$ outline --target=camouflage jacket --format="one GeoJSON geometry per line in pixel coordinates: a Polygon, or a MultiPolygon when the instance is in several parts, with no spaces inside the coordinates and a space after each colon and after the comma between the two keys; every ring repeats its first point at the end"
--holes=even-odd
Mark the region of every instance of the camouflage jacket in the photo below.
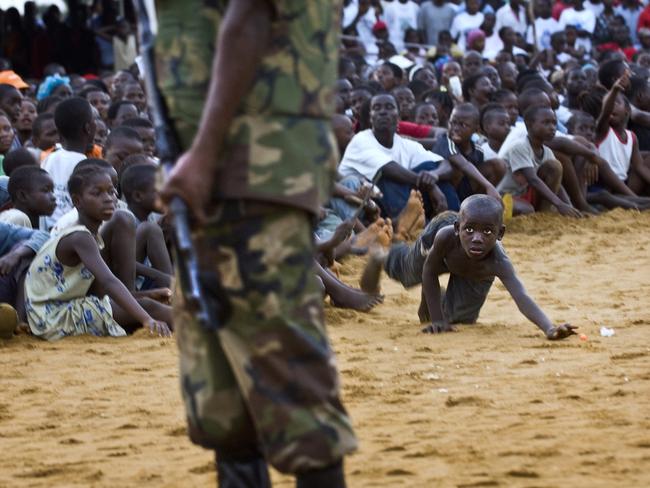
{"type": "MultiPolygon", "coordinates": [[[[287,204],[316,212],[322,201],[328,197],[338,157],[330,123],[333,107],[333,88],[337,66],[340,0],[270,0],[275,10],[271,37],[250,91],[240,105],[219,156],[214,198],[244,198],[287,204]]],[[[160,86],[183,147],[188,148],[197,130],[208,89],[217,31],[227,6],[228,0],[158,0],[159,28],[156,47],[157,68],[160,86]]]]}

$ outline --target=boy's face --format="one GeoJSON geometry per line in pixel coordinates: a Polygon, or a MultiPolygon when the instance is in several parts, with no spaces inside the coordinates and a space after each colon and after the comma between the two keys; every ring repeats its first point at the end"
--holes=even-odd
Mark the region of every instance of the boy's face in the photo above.
{"type": "Polygon", "coordinates": [[[469,52],[463,59],[463,77],[468,78],[471,76],[478,74],[481,69],[483,63],[481,55],[475,52],[469,52]]]}
{"type": "Polygon", "coordinates": [[[113,123],[113,127],[119,127],[126,120],[132,118],[136,118],[139,116],[138,111],[135,105],[131,103],[121,105],[116,115],[115,119],[113,123]]]}
{"type": "Polygon", "coordinates": [[[479,1],[477,0],[467,0],[466,3],[466,10],[468,14],[473,15],[477,13],[479,8],[479,1]]]}
{"type": "Polygon", "coordinates": [[[96,125],[95,134],[94,138],[93,143],[101,147],[104,147],[108,134],[107,128],[104,122],[97,120],[96,125]]]}
{"type": "Polygon", "coordinates": [[[400,118],[403,120],[413,120],[413,113],[415,106],[415,98],[411,90],[407,88],[400,88],[393,92],[395,97],[398,103],[400,114],[400,118]]]}
{"type": "Polygon", "coordinates": [[[499,65],[497,71],[498,71],[501,82],[503,88],[508,89],[512,91],[516,88],[516,80],[518,73],[517,69],[515,64],[511,62],[507,62],[499,65]]]}
{"type": "Polygon", "coordinates": [[[111,84],[110,89],[111,94],[114,99],[119,99],[122,95],[123,89],[125,84],[130,81],[134,81],[132,76],[127,73],[123,71],[119,71],[114,77],[111,84]]]}
{"type": "Polygon", "coordinates": [[[344,105],[346,109],[350,106],[350,98],[353,87],[351,83],[348,79],[342,78],[344,79],[339,79],[336,83],[335,88],[336,94],[340,96],[343,101],[344,105]]]}
{"type": "Polygon", "coordinates": [[[52,214],[56,208],[56,200],[54,194],[54,184],[52,179],[47,175],[43,174],[36,177],[28,191],[25,194],[25,203],[29,210],[35,214],[48,216],[52,214]]]}
{"type": "Polygon", "coordinates": [[[395,132],[398,120],[398,113],[397,104],[393,96],[389,95],[378,95],[372,98],[370,108],[370,118],[373,131],[382,131],[395,132]]]}
{"type": "Polygon", "coordinates": [[[505,140],[510,130],[510,117],[505,111],[494,111],[489,116],[484,124],[484,128],[487,136],[490,138],[501,142],[505,140]]]}
{"type": "Polygon", "coordinates": [[[393,89],[397,84],[393,71],[389,66],[381,65],[375,73],[375,78],[383,87],[386,91],[393,89]]]}
{"type": "Polygon", "coordinates": [[[143,190],[135,192],[135,199],[142,209],[146,211],[153,212],[160,211],[161,209],[159,194],[156,188],[155,181],[153,181],[148,185],[143,190]]]}
{"type": "Polygon", "coordinates": [[[538,0],[535,4],[535,8],[538,16],[545,19],[550,17],[552,12],[551,2],[547,0],[538,0]]]}
{"type": "Polygon", "coordinates": [[[415,119],[415,123],[423,125],[427,125],[436,127],[439,123],[439,120],[436,108],[433,104],[427,104],[419,107],[416,112],[415,119]]]}
{"type": "Polygon", "coordinates": [[[96,108],[103,120],[107,120],[107,115],[108,109],[110,105],[110,96],[102,91],[95,91],[88,94],[87,99],[92,106],[96,108]]]}
{"type": "Polygon", "coordinates": [[[349,118],[344,116],[336,117],[336,118],[332,125],[339,149],[342,155],[350,141],[354,135],[353,125],[349,118]]]}
{"type": "Polygon", "coordinates": [[[468,142],[477,128],[477,121],[475,115],[461,110],[454,109],[450,117],[448,124],[448,129],[449,137],[456,145],[464,144],[468,142]]]}
{"type": "Polygon", "coordinates": [[[153,158],[155,154],[155,131],[153,128],[143,127],[136,127],[135,129],[138,134],[142,140],[143,147],[144,153],[153,158]]]}
{"type": "Polygon", "coordinates": [[[471,93],[471,97],[474,98],[481,104],[487,103],[491,99],[493,95],[495,90],[487,76],[481,76],[477,81],[471,93]]]}
{"type": "Polygon", "coordinates": [[[587,79],[585,73],[580,69],[575,69],[570,71],[567,78],[567,90],[570,95],[574,96],[578,95],[586,89],[587,83],[587,79]]]}
{"type": "Polygon", "coordinates": [[[35,146],[42,150],[46,150],[52,148],[55,144],[59,142],[59,135],[53,118],[46,120],[42,122],[40,129],[40,133],[34,135],[34,139],[33,141],[35,146]]]}
{"type": "Polygon", "coordinates": [[[20,131],[31,131],[33,123],[37,115],[36,108],[32,102],[28,100],[23,100],[21,104],[21,108],[19,117],[16,123],[16,129],[20,131]]]}
{"type": "Polygon", "coordinates": [[[596,131],[595,124],[593,117],[585,115],[577,116],[577,119],[574,124],[573,130],[573,134],[583,137],[590,142],[595,142],[595,135],[596,131]]]}
{"type": "Polygon", "coordinates": [[[353,116],[358,120],[360,117],[361,109],[364,103],[372,97],[371,93],[366,90],[356,90],[352,92],[350,100],[351,110],[352,108],[353,116]]]}
{"type": "Polygon", "coordinates": [[[555,135],[557,124],[555,113],[550,109],[545,109],[542,111],[538,112],[529,129],[529,133],[543,142],[547,142],[553,139],[555,135]]]}
{"type": "Polygon", "coordinates": [[[502,33],[501,38],[505,46],[512,46],[515,44],[516,40],[516,35],[515,31],[511,28],[505,28],[505,29],[502,33]]]}
{"type": "Polygon", "coordinates": [[[0,101],[0,107],[8,116],[11,122],[16,122],[20,116],[21,106],[22,100],[23,98],[21,94],[16,88],[8,91],[4,97],[0,101]]]}
{"type": "Polygon", "coordinates": [[[509,95],[501,100],[500,104],[504,106],[508,114],[511,126],[515,124],[518,118],[519,112],[518,102],[517,98],[514,94],[509,95]]]}
{"type": "Polygon", "coordinates": [[[140,112],[144,111],[146,107],[146,100],[144,92],[141,87],[139,83],[130,83],[125,86],[123,100],[125,100],[133,103],[140,112]]]}
{"type": "Polygon", "coordinates": [[[627,108],[622,94],[619,93],[616,98],[612,112],[609,119],[610,125],[614,126],[619,127],[626,123],[627,119],[627,108]]]}
{"type": "Polygon", "coordinates": [[[460,212],[460,219],[455,225],[455,229],[460,241],[462,247],[469,259],[477,261],[482,259],[489,255],[494,248],[498,240],[502,238],[505,228],[502,224],[500,216],[494,215],[487,211],[483,211],[476,209],[467,209],[460,212]]]}
{"type": "Polygon", "coordinates": [[[123,162],[129,155],[141,153],[143,152],[143,144],[139,141],[135,139],[125,138],[119,138],[113,142],[112,146],[105,152],[104,157],[113,167],[117,171],[119,172],[123,162]]]}
{"type": "Polygon", "coordinates": [[[8,151],[11,146],[14,136],[13,128],[8,118],[4,116],[0,116],[0,154],[4,154],[8,151]]]}
{"type": "Polygon", "coordinates": [[[74,205],[80,212],[96,221],[106,221],[110,219],[115,211],[116,199],[116,194],[115,189],[110,177],[106,171],[98,171],[97,174],[89,179],[79,195],[71,195],[73,200],[74,205]]]}
{"type": "Polygon", "coordinates": [[[414,79],[426,83],[430,90],[434,90],[438,89],[438,82],[434,72],[428,69],[421,69],[415,74],[414,79]]]}

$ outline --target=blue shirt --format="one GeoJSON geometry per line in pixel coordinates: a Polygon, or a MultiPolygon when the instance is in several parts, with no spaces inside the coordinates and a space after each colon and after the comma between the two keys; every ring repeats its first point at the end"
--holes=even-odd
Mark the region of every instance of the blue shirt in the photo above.
{"type": "Polygon", "coordinates": [[[36,253],[49,238],[50,236],[45,232],[40,231],[1,222],[0,223],[0,256],[3,256],[11,251],[12,248],[17,244],[24,241],[24,245],[30,248],[36,253]]]}

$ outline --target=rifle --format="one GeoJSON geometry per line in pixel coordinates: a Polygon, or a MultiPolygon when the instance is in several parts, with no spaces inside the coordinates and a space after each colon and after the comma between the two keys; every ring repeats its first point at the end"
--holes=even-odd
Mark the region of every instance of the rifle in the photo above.
{"type": "MultiPolygon", "coordinates": [[[[198,261],[191,237],[190,218],[187,206],[180,197],[173,197],[168,207],[172,218],[175,261],[179,270],[179,280],[187,308],[194,312],[200,325],[207,330],[216,331],[219,326],[219,313],[217,301],[209,305],[202,291],[202,279],[199,269],[198,261]]],[[[175,133],[168,121],[166,106],[158,88],[154,60],[154,37],[144,0],[134,0],[133,4],[137,14],[140,49],[148,104],[156,136],[156,145],[159,159],[165,173],[169,173],[180,154],[180,146],[175,133]]]]}

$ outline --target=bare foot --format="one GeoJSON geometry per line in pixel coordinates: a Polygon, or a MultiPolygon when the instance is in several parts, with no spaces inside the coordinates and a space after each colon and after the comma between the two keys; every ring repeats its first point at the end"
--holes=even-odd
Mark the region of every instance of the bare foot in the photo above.
{"type": "Polygon", "coordinates": [[[156,289],[138,291],[134,294],[136,298],[149,298],[156,301],[167,305],[171,304],[172,295],[172,291],[168,288],[154,288],[156,289]]]}
{"type": "Polygon", "coordinates": [[[382,218],[378,220],[369,225],[364,231],[356,235],[354,247],[359,248],[369,248],[374,246],[377,242],[379,238],[380,234],[384,233],[384,229],[385,224],[382,218]]]}
{"type": "Polygon", "coordinates": [[[341,287],[337,287],[336,290],[328,290],[330,297],[331,305],[341,308],[346,308],[364,312],[370,311],[374,307],[383,302],[383,296],[375,294],[369,294],[357,289],[343,285],[345,289],[341,287]]]}
{"type": "Polygon", "coordinates": [[[369,258],[360,280],[360,286],[362,291],[371,294],[379,294],[381,290],[380,284],[381,273],[388,253],[384,249],[378,248],[373,248],[370,252],[369,258]]]}
{"type": "Polygon", "coordinates": [[[412,189],[406,205],[398,217],[395,232],[396,239],[401,240],[410,240],[415,239],[424,227],[425,218],[424,213],[423,198],[419,191],[412,189]]]}

